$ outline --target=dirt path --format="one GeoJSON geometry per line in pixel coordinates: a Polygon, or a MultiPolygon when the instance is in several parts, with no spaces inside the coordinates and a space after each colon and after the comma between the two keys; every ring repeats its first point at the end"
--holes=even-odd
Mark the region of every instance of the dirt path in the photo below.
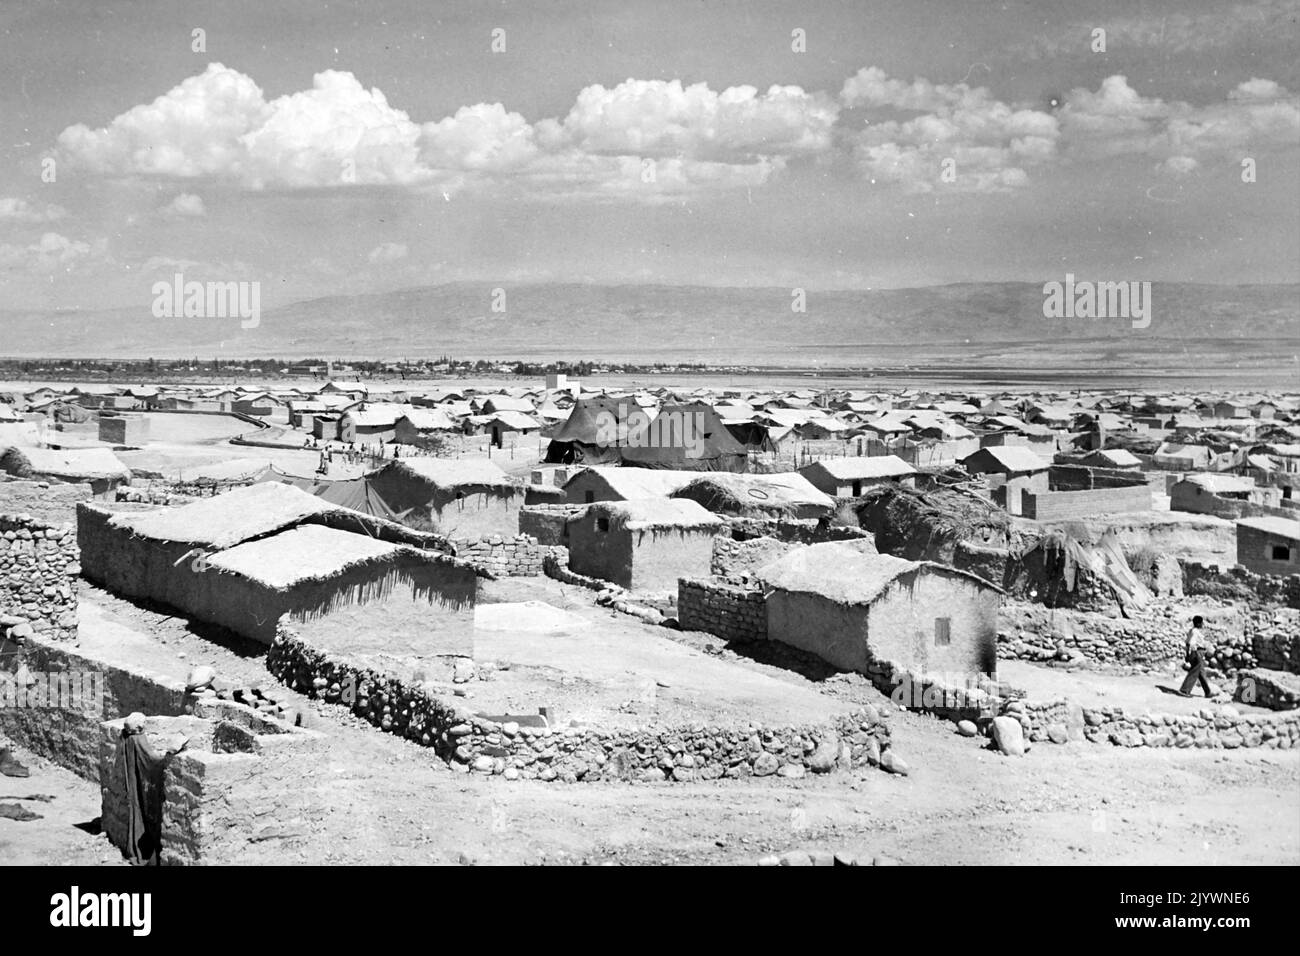
{"type": "MultiPolygon", "coordinates": [[[[564,863],[748,863],[784,849],[843,849],[866,859],[880,853],[911,864],[1066,863],[1103,864],[1300,864],[1300,751],[1241,750],[1223,751],[1130,749],[1081,743],[1035,746],[1026,758],[1003,758],[932,718],[899,711],[867,685],[819,681],[755,661],[732,659],[731,666],[783,677],[803,693],[819,688],[873,702],[889,715],[897,749],[913,770],[906,778],[870,769],[793,781],[770,778],[695,784],[549,784],[472,776],[451,770],[423,748],[374,729],[334,706],[297,699],[330,739],[327,823],[316,833],[249,845],[248,863],[564,863]]],[[[121,860],[104,839],[89,832],[99,811],[98,786],[20,752],[34,772],[29,780],[0,779],[0,794],[49,793],[55,801],[31,806],[46,818],[24,824],[0,818],[0,862],[99,863],[121,860]]],[[[191,663],[210,663],[232,680],[270,682],[256,647],[222,647],[191,633],[185,624],[88,588],[84,599],[103,623],[138,633],[119,643],[119,654],[142,653],[151,670],[183,674],[191,663]]],[[[532,587],[503,586],[498,598],[536,597],[532,587]]]]}

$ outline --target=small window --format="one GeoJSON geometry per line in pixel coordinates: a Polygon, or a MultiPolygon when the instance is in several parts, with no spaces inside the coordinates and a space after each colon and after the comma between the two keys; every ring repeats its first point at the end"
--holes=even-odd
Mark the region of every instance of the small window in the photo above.
{"type": "Polygon", "coordinates": [[[1272,560],[1286,562],[1291,560],[1290,548],[1285,545],[1274,545],[1271,549],[1271,556],[1272,560]]]}
{"type": "Polygon", "coordinates": [[[598,517],[596,523],[597,530],[601,532],[608,532],[610,529],[610,519],[606,517],[598,517]]]}
{"type": "Polygon", "coordinates": [[[935,646],[949,646],[951,642],[950,622],[950,618],[935,618],[935,646]]]}

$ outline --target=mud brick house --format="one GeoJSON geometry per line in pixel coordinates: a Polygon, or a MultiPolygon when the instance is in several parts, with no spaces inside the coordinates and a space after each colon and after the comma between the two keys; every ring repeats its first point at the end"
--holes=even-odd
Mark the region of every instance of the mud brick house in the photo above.
{"type": "Polygon", "coordinates": [[[842,669],[867,673],[869,663],[886,661],[913,672],[974,677],[996,675],[997,614],[1003,591],[974,575],[942,565],[868,553],[840,543],[822,543],[794,550],[755,572],[766,593],[768,637],[809,652],[842,669]]]}
{"type": "Polygon", "coordinates": [[[497,534],[513,536],[518,532],[518,512],[524,501],[525,489],[493,462],[484,460],[455,460],[428,458],[412,458],[395,460],[369,478],[370,486],[394,512],[410,517],[410,513],[422,514],[440,533],[449,537],[471,538],[497,534]]]}
{"type": "Polygon", "coordinates": [[[1237,563],[1256,573],[1274,575],[1300,574],[1300,520],[1292,520],[1280,517],[1265,516],[1240,519],[1237,523],[1237,563]]]}
{"type": "Polygon", "coordinates": [[[696,501],[710,512],[735,515],[760,515],[777,518],[814,519],[830,515],[835,507],[835,500],[814,487],[801,475],[794,473],[760,474],[737,474],[725,472],[716,472],[698,478],[672,494],[671,497],[696,501]]]}
{"type": "Polygon", "coordinates": [[[832,458],[821,460],[802,468],[799,472],[813,487],[827,495],[835,497],[860,497],[866,488],[885,482],[896,482],[911,486],[917,469],[893,454],[880,456],[832,458]]]}
{"type": "Polygon", "coordinates": [[[1278,487],[1257,486],[1253,478],[1219,474],[1194,474],[1174,483],[1170,491],[1170,510],[1213,515],[1230,519],[1268,514],[1268,509],[1279,507],[1283,495],[1278,487]]]}
{"type": "Polygon", "coordinates": [[[993,446],[982,448],[962,460],[961,463],[969,473],[988,475],[995,502],[1012,515],[1023,515],[1022,495],[1026,492],[1040,496],[1049,490],[1049,463],[1028,449],[1020,446],[993,446]]]}
{"type": "Polygon", "coordinates": [[[595,503],[568,520],[569,569],[577,573],[609,581],[625,588],[652,591],[676,590],[679,576],[708,576],[712,558],[713,536],[721,530],[724,522],[695,501],[684,499],[648,499],[631,501],[595,503]]]}
{"type": "Polygon", "coordinates": [[[341,617],[394,634],[453,635],[470,632],[477,585],[474,568],[445,554],[410,546],[405,541],[419,537],[400,527],[340,508],[289,485],[263,482],[178,507],[142,510],[112,510],[83,503],[78,510],[78,539],[84,576],[125,597],[155,601],[206,623],[218,625],[250,639],[270,643],[281,614],[300,622],[341,617]]]}
{"type": "Polygon", "coordinates": [[[668,497],[700,477],[699,472],[665,469],[626,468],[617,466],[597,466],[579,469],[563,486],[566,502],[573,504],[588,504],[597,502],[635,500],[668,497]]]}
{"type": "Polygon", "coordinates": [[[89,484],[95,496],[111,495],[117,487],[129,483],[132,473],[109,449],[97,448],[92,449],[58,450],[43,448],[11,447],[6,449],[0,448],[0,471],[18,478],[89,484]]]}

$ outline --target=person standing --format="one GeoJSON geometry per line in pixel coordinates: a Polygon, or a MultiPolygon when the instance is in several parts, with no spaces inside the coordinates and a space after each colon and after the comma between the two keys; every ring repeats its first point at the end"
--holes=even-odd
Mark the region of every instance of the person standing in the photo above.
{"type": "Polygon", "coordinates": [[[1187,634],[1185,646],[1185,663],[1190,667],[1179,692],[1183,697],[1191,697],[1193,688],[1198,681],[1206,697],[1212,697],[1214,693],[1205,674],[1205,653],[1207,646],[1203,633],[1204,620],[1199,614],[1192,619],[1192,626],[1187,634]]]}

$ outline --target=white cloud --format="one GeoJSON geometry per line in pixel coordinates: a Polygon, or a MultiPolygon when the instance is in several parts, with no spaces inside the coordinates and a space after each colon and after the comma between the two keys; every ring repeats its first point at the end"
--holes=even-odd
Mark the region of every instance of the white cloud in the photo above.
{"type": "Polygon", "coordinates": [[[93,257],[100,257],[104,254],[107,244],[105,240],[99,240],[93,244],[71,239],[58,233],[46,232],[36,242],[26,246],[10,244],[0,244],[0,265],[21,269],[35,273],[48,273],[63,269],[71,269],[80,261],[93,257]]]}
{"type": "Polygon", "coordinates": [[[163,209],[165,214],[183,217],[201,217],[207,214],[204,202],[200,196],[190,193],[180,193],[163,209]]]}
{"type": "Polygon", "coordinates": [[[61,207],[56,205],[36,206],[20,198],[12,197],[0,197],[0,222],[35,223],[48,223],[67,216],[67,211],[61,207]]]}
{"type": "MultiPolygon", "coordinates": [[[[837,97],[795,86],[737,86],[716,91],[701,83],[630,79],[611,88],[593,84],[580,91],[565,116],[531,122],[498,103],[469,105],[442,119],[419,123],[347,72],[326,71],[316,75],[311,89],[267,101],[252,79],[217,63],[148,104],[134,107],[96,131],[80,124],[65,129],[58,141],[69,160],[107,175],[233,182],[249,189],[345,188],[361,184],[429,190],[491,189],[520,198],[590,198],[652,203],[763,185],[800,160],[851,155],[865,177],[913,191],[1007,191],[1027,183],[1034,169],[1062,160],[1100,162],[1121,156],[1145,155],[1166,172],[1184,175],[1212,157],[1300,143],[1300,101],[1274,81],[1257,77],[1241,84],[1219,103],[1197,106],[1140,95],[1122,75],[1107,77],[1096,90],[1075,89],[1055,112],[1004,102],[983,87],[894,78],[871,66],[846,79],[837,97]]],[[[173,213],[201,210],[201,199],[189,193],[175,199],[173,213]]]]}
{"type": "Polygon", "coordinates": [[[1054,158],[1060,131],[1056,117],[1034,109],[1018,109],[994,98],[987,89],[960,84],[942,86],[921,78],[908,82],[892,78],[876,67],[863,69],[845,83],[840,95],[846,107],[867,113],[867,126],[850,138],[857,163],[871,180],[899,184],[909,192],[929,192],[940,188],[972,192],[1006,191],[1024,184],[1029,179],[1025,168],[1054,158]],[[887,118],[872,122],[872,114],[884,114],[887,118]],[[911,112],[919,114],[905,118],[894,118],[911,112]]]}
{"type": "Polygon", "coordinates": [[[371,250],[366,257],[371,264],[394,262],[406,258],[409,252],[408,248],[405,244],[392,242],[382,244],[371,250]]]}

